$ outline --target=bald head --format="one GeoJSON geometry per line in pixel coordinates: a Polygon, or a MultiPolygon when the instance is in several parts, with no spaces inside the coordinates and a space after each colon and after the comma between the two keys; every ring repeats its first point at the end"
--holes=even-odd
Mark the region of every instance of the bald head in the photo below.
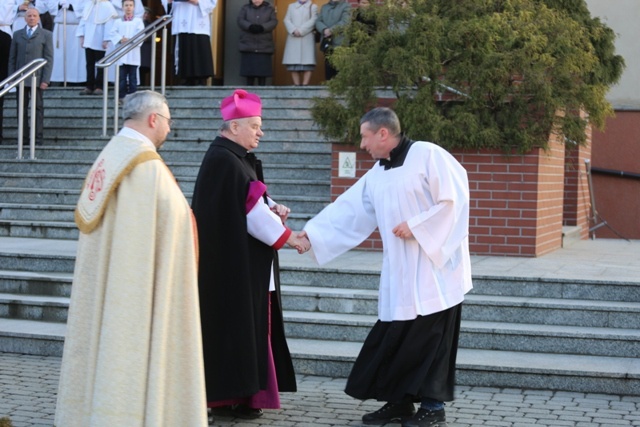
{"type": "Polygon", "coordinates": [[[27,26],[32,27],[33,27],[37,26],[40,21],[40,15],[37,9],[32,7],[31,7],[26,11],[25,15],[25,19],[27,26]]]}

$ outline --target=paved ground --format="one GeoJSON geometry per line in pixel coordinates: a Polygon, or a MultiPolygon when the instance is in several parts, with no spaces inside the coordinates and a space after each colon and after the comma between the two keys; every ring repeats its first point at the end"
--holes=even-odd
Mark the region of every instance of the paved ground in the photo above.
{"type": "MultiPolygon", "coordinates": [[[[640,426],[640,396],[633,397],[534,390],[506,389],[458,386],[456,393],[456,400],[446,407],[448,427],[490,426],[550,426],[601,427],[640,426]]],[[[360,402],[343,393],[345,380],[322,377],[304,376],[298,378],[298,392],[282,394],[282,409],[266,411],[264,416],[258,420],[214,419],[213,425],[223,427],[260,426],[295,427],[322,426],[360,426],[362,414],[376,409],[381,405],[372,401],[360,402]]],[[[0,417],[10,416],[14,427],[49,427],[53,425],[60,358],[21,355],[0,353],[0,417]]]]}
{"type": "MultiPolygon", "coordinates": [[[[458,386],[456,393],[456,400],[446,407],[448,427],[488,426],[529,426],[533,425],[587,427],[640,426],[640,396],[620,396],[539,390],[504,389],[458,386]]],[[[583,241],[538,258],[472,257],[474,275],[481,276],[493,275],[556,278],[587,277],[593,280],[631,282],[640,282],[640,241],[627,242],[620,240],[591,240],[583,241]]],[[[305,376],[298,378],[298,392],[282,396],[282,410],[267,411],[262,418],[250,422],[231,419],[214,419],[213,425],[222,427],[261,426],[295,427],[322,426],[359,426],[362,414],[377,409],[381,404],[372,401],[360,402],[344,394],[345,379],[305,376]]],[[[60,358],[32,356],[0,353],[0,417],[10,416],[14,427],[49,427],[53,425],[60,358]]],[[[328,267],[356,269],[369,269],[379,267],[381,258],[379,254],[352,252],[331,263],[328,267]]],[[[304,265],[310,262],[309,258],[299,256],[292,251],[282,251],[281,262],[290,265],[304,265]]],[[[25,245],[26,241],[12,240],[12,244],[25,245]]],[[[0,243],[6,244],[10,241],[0,239],[0,243]]],[[[39,248],[30,248],[36,253],[39,248]]]]}

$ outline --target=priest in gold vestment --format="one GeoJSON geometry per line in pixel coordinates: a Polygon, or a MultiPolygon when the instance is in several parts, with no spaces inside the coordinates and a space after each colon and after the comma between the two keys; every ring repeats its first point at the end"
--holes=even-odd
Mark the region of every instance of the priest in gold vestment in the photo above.
{"type": "Polygon", "coordinates": [[[125,126],[104,148],[87,174],[75,213],[76,223],[80,230],[57,402],[55,426],[62,427],[125,427],[198,427],[207,425],[197,278],[197,245],[194,220],[189,206],[174,177],[156,151],[166,139],[172,122],[166,99],[160,93],[140,91],[127,97],[124,106],[125,126]]]}

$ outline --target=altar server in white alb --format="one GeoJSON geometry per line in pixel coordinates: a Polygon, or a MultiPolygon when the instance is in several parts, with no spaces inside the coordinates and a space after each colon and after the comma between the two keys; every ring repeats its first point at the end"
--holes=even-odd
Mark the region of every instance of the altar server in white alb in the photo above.
{"type": "Polygon", "coordinates": [[[85,0],[60,0],[60,9],[57,14],[54,21],[55,25],[53,33],[54,51],[54,65],[52,75],[52,82],[83,83],[86,81],[86,63],[84,51],[81,46],[76,33],[82,14],[85,0]]]}
{"type": "Polygon", "coordinates": [[[163,6],[167,12],[173,15],[172,28],[172,33],[175,37],[175,73],[181,80],[181,84],[192,85],[205,85],[208,78],[214,76],[213,65],[213,59],[211,51],[211,14],[216,6],[217,0],[162,0],[163,6]]]}
{"type": "MultiPolygon", "coordinates": [[[[110,37],[113,45],[118,47],[126,43],[138,33],[144,29],[144,24],[141,18],[135,15],[135,4],[134,0],[122,0],[122,7],[124,14],[122,18],[115,21],[111,29],[110,37]]],[[[138,84],[138,69],[141,63],[141,45],[140,45],[118,60],[119,72],[119,101],[121,102],[127,94],[136,93],[138,84]]]]}
{"type": "Polygon", "coordinates": [[[104,57],[109,46],[109,37],[113,23],[119,16],[116,10],[108,0],[86,0],[84,4],[83,14],[76,32],[82,46],[85,50],[86,70],[86,82],[85,89],[79,94],[84,95],[102,95],[103,75],[104,69],[96,67],[96,63],[104,57]]]}
{"type": "Polygon", "coordinates": [[[419,427],[435,424],[445,420],[444,402],[454,399],[455,370],[462,301],[472,287],[468,241],[469,215],[469,190],[466,170],[446,150],[432,143],[411,140],[402,134],[398,117],[389,108],[375,108],[361,117],[361,147],[378,161],[360,180],[305,225],[304,230],[312,245],[312,252],[318,263],[324,264],[364,241],[377,227],[383,243],[383,257],[378,300],[378,320],[366,339],[347,382],[346,393],[358,399],[375,399],[386,403],[380,410],[362,416],[364,424],[380,424],[402,421],[402,427],[419,427]],[[415,411],[414,402],[420,402],[419,411],[415,411]]]}

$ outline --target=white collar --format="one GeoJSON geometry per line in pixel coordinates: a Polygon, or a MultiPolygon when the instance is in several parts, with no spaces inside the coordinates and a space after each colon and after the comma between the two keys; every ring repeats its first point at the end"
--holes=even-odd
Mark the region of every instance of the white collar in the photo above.
{"type": "Polygon", "coordinates": [[[156,147],[149,138],[137,131],[131,128],[124,126],[117,135],[123,136],[134,139],[140,140],[146,145],[152,147],[154,151],[158,151],[156,147]]]}

